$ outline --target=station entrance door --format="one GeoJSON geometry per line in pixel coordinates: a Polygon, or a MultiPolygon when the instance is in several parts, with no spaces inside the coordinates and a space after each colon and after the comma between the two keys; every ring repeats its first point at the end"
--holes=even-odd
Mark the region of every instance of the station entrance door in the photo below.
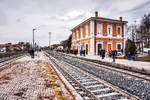
{"type": "Polygon", "coordinates": [[[98,45],[97,54],[100,55],[99,49],[100,51],[102,48],[102,44],[98,44],[97,47],[98,45]]]}

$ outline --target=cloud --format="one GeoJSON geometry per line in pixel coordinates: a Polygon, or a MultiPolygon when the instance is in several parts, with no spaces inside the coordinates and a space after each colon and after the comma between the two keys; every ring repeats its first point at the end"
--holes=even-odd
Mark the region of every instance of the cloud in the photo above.
{"type": "Polygon", "coordinates": [[[123,16],[123,19],[129,21],[129,24],[131,24],[136,20],[140,20],[144,13],[149,13],[150,10],[149,5],[149,0],[96,0],[0,0],[0,44],[2,43],[11,42],[15,43],[21,41],[32,41],[32,32],[33,28],[38,28],[35,32],[35,41],[39,41],[41,45],[48,45],[48,32],[52,32],[52,38],[51,42],[54,43],[58,43],[63,40],[69,38],[67,37],[71,34],[70,29],[82,22],[88,18],[94,16],[94,12],[97,11],[99,12],[99,16],[118,19],[118,17],[123,16]]]}
{"type": "Polygon", "coordinates": [[[150,1],[145,1],[147,2],[144,2],[130,9],[123,11],[124,12],[131,12],[139,10],[145,7],[150,5],[150,1]]]}
{"type": "Polygon", "coordinates": [[[7,18],[4,12],[0,9],[0,25],[4,25],[7,24],[7,18]]]}
{"type": "Polygon", "coordinates": [[[18,18],[17,17],[16,22],[21,22],[21,20],[22,19],[18,18]]]}

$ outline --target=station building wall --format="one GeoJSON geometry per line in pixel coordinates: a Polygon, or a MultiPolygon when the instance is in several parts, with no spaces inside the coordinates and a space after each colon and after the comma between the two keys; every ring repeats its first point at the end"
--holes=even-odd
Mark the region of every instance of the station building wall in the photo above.
{"type": "MultiPolygon", "coordinates": [[[[84,49],[87,44],[88,46],[88,54],[97,54],[98,50],[98,44],[102,44],[102,48],[106,50],[104,51],[108,52],[109,48],[111,48],[111,50],[116,50],[118,45],[120,45],[122,50],[123,48],[124,50],[124,39],[125,29],[123,28],[126,28],[126,23],[119,23],[111,21],[94,21],[90,20],[80,25],[72,30],[72,48],[78,49],[78,51],[79,53],[82,47],[80,46],[84,45],[84,49]]],[[[120,21],[122,21],[122,17],[120,17],[120,21]]]]}

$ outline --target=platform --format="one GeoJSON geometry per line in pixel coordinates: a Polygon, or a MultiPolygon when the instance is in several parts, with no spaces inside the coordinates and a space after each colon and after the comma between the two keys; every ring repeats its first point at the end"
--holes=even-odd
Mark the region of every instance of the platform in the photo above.
{"type": "MultiPolygon", "coordinates": [[[[119,64],[134,68],[141,70],[143,70],[150,71],[150,62],[135,61],[131,60],[121,59],[115,59],[115,62],[113,62],[113,59],[109,57],[105,57],[103,60],[100,56],[93,55],[89,55],[83,56],[77,55],[77,57],[81,57],[90,59],[95,60],[99,60],[104,62],[113,63],[119,64]]],[[[73,54],[72,56],[74,56],[73,54]]]]}
{"type": "Polygon", "coordinates": [[[70,91],[70,89],[68,89],[62,81],[59,75],[52,67],[47,57],[42,53],[38,53],[33,60],[30,56],[26,56],[7,65],[2,69],[0,69],[0,100],[73,100],[74,98],[70,91]]]}

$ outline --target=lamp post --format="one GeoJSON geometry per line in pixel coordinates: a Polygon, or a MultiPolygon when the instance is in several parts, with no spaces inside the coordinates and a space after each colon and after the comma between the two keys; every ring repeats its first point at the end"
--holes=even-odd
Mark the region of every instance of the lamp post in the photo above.
{"type": "Polygon", "coordinates": [[[33,32],[33,51],[34,49],[34,32],[36,29],[34,27],[33,32]]]}

